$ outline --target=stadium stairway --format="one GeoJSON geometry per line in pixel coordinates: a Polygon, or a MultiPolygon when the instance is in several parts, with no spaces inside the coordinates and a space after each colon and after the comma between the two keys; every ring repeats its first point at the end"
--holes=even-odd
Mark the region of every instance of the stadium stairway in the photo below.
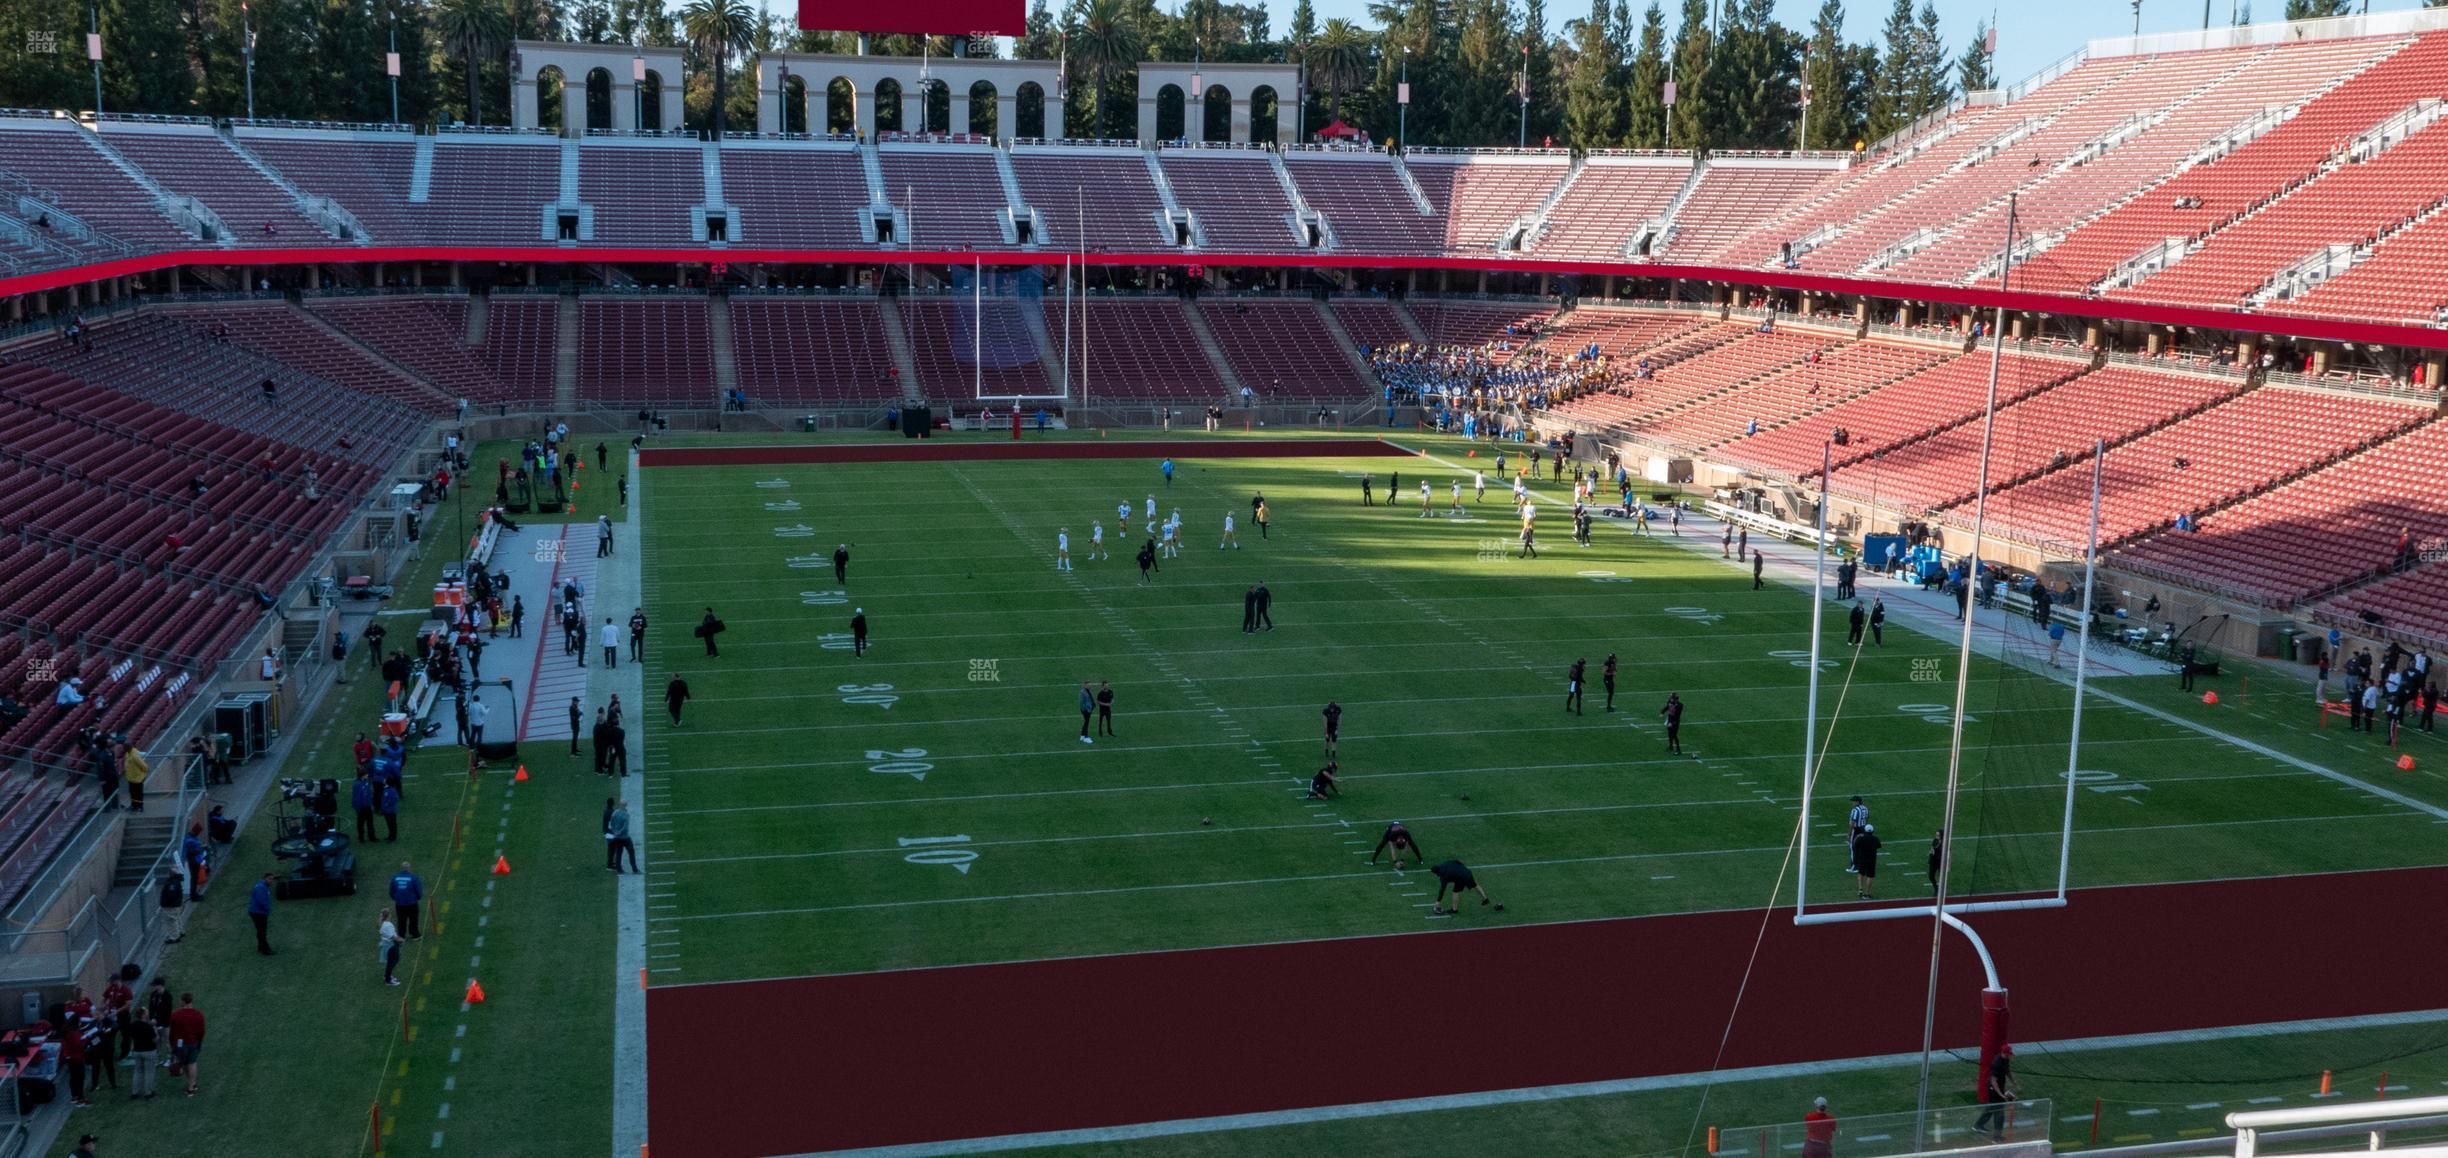
{"type": "Polygon", "coordinates": [[[1359,380],[1365,383],[1373,383],[1377,380],[1367,360],[1361,353],[1358,344],[1325,302],[1313,302],[1313,308],[1318,318],[1320,327],[1327,331],[1344,354],[1359,380]]]}
{"type": "Polygon", "coordinates": [[[578,408],[578,369],[582,322],[581,299],[574,293],[562,293],[557,299],[557,340],[554,371],[554,404],[557,410],[570,413],[578,408]]]}
{"type": "Polygon", "coordinates": [[[1424,346],[1430,343],[1426,333],[1416,318],[1401,300],[1388,299],[1386,304],[1413,342],[1424,346]]]}
{"type": "Polygon", "coordinates": [[[304,324],[320,331],[332,340],[353,350],[361,356],[425,386],[446,404],[450,401],[452,393],[415,369],[397,361],[381,351],[334,325],[326,318],[304,307],[301,302],[291,301],[290,312],[302,320],[304,324]]]}
{"type": "Polygon", "coordinates": [[[1219,378],[1233,396],[1238,397],[1246,387],[1225,355],[1215,335],[1198,309],[1185,307],[1179,312],[1187,327],[1191,331],[1219,378]]]}
{"type": "Polygon", "coordinates": [[[733,317],[727,292],[709,295],[706,305],[709,337],[717,396],[714,404],[720,410],[722,402],[740,385],[733,334],[733,317]]]}
{"type": "Polygon", "coordinates": [[[923,396],[916,368],[916,362],[898,309],[880,303],[876,312],[903,391],[903,401],[913,403],[923,402],[923,396]]]}

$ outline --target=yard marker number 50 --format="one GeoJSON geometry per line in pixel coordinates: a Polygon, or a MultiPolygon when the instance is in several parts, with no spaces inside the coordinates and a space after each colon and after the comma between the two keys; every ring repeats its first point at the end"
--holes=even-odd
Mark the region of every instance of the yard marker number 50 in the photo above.
{"type": "Polygon", "coordinates": [[[973,862],[978,858],[978,854],[972,850],[942,847],[921,847],[965,844],[971,840],[967,834],[941,837],[897,838],[897,843],[904,848],[918,847],[922,850],[905,855],[904,860],[912,864],[949,866],[965,876],[973,862]]]}

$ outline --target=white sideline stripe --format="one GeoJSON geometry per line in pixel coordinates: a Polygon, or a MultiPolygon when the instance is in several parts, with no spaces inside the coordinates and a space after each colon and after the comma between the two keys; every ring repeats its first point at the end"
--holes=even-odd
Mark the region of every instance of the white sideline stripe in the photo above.
{"type": "Polygon", "coordinates": [[[2092,694],[2133,711],[2177,725],[2269,759],[2277,760],[2299,769],[2442,820],[2448,820],[2448,810],[2400,793],[2222,731],[2212,727],[2105,690],[2095,685],[2088,689],[2092,694]]]}
{"type": "MultiPolygon", "coordinates": [[[[1203,882],[1184,882],[1091,889],[859,903],[841,905],[690,914],[660,917],[659,921],[699,921],[1027,900],[1368,878],[1382,875],[1373,872],[1320,874],[1203,882]]],[[[1731,855],[1782,853],[1788,845],[1781,845],[1619,854],[1492,863],[1478,867],[1483,870],[1731,855]]],[[[2361,814],[2270,818],[2240,821],[2218,821],[2076,830],[2080,833],[2096,836],[2195,829],[2396,818],[2394,814],[2361,814]]],[[[1980,834],[1967,840],[2004,840],[2055,833],[2056,829],[2032,832],[1980,834]]],[[[1689,914],[1659,913],[1638,916],[1668,916],[1689,914]]],[[[655,905],[654,909],[670,909],[677,905],[655,905]]]]}
{"type": "MultiPolygon", "coordinates": [[[[1043,1147],[1100,1145],[1139,1140],[1444,1111],[1690,1088],[1721,1083],[1786,1080],[1918,1065],[1921,1055],[1915,1052],[1694,1073],[1523,1088],[1082,1129],[973,1138],[907,1145],[821,1152],[838,1158],[901,1158],[988,1153],[1043,1147]]],[[[2023,1049],[2068,1053],[2116,1050],[2197,1042],[2448,1022],[2448,1008],[2400,1013],[2024,1043],[2023,1049]]]]}

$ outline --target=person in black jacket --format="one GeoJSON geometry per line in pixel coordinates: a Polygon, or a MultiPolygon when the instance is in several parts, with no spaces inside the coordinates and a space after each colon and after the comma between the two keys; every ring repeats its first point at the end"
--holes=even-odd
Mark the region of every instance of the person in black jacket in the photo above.
{"type": "Polygon", "coordinates": [[[712,608],[708,607],[702,622],[694,631],[704,642],[705,654],[710,657],[719,655],[715,637],[725,629],[725,625],[715,614],[712,608]]]}
{"type": "Polygon", "coordinates": [[[1255,601],[1255,612],[1257,625],[1267,631],[1273,631],[1270,612],[1271,604],[1271,591],[1262,580],[1254,587],[1255,601]]]}
{"type": "Polygon", "coordinates": [[[1426,857],[1405,825],[1398,820],[1389,823],[1375,849],[1370,855],[1368,863],[1374,865],[1379,855],[1391,847],[1393,854],[1393,866],[1398,873],[1401,869],[1406,852],[1423,864],[1426,857]]]}
{"type": "Polygon", "coordinates": [[[1112,714],[1114,699],[1114,693],[1108,682],[1101,680],[1095,698],[1100,734],[1110,738],[1114,735],[1112,724],[1112,714]]]}
{"type": "Polygon", "coordinates": [[[1858,883],[1858,897],[1865,900],[1872,899],[1877,867],[1877,853],[1883,846],[1883,842],[1876,836],[1874,825],[1865,823],[1853,841],[1852,855],[1858,883]]]}
{"type": "Polygon", "coordinates": [[[1848,616],[1849,628],[1847,642],[1848,646],[1858,647],[1862,641],[1868,617],[1862,605],[1856,600],[1848,616]]]}
{"type": "Polygon", "coordinates": [[[1618,665],[1618,658],[1615,652],[1610,651],[1602,666],[1602,682],[1605,695],[1605,711],[1612,712],[1615,694],[1618,665]]]}
{"type": "Polygon", "coordinates": [[[1257,588],[1254,584],[1245,591],[1244,604],[1244,621],[1242,629],[1246,634],[1255,631],[1258,601],[1257,588]]]}
{"type": "Polygon", "coordinates": [[[584,719],[580,697],[573,696],[568,707],[568,712],[570,731],[570,755],[574,757],[579,755],[580,733],[584,719]]]}
{"type": "Polygon", "coordinates": [[[689,686],[679,674],[674,674],[666,689],[666,703],[674,727],[680,726],[683,706],[691,697],[689,686]]]}
{"type": "Polygon", "coordinates": [[[1583,687],[1586,663],[1584,658],[1575,658],[1568,671],[1565,710],[1577,715],[1583,714],[1581,708],[1583,696],[1583,687]]]}
{"type": "Polygon", "coordinates": [[[854,614],[850,623],[853,639],[855,657],[862,657],[867,644],[868,632],[868,625],[862,608],[854,608],[854,614]]]}
{"type": "Polygon", "coordinates": [[[1873,644],[1883,647],[1883,626],[1886,619],[1883,597],[1875,597],[1868,620],[1873,644]]]}

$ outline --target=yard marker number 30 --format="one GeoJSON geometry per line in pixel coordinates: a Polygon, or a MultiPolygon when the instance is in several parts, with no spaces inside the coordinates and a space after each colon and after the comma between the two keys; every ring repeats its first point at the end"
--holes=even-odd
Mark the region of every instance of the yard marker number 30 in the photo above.
{"type": "Polygon", "coordinates": [[[900,697],[890,694],[895,686],[888,683],[852,684],[838,685],[837,690],[842,694],[842,702],[849,704],[874,704],[887,710],[900,697]]]}

